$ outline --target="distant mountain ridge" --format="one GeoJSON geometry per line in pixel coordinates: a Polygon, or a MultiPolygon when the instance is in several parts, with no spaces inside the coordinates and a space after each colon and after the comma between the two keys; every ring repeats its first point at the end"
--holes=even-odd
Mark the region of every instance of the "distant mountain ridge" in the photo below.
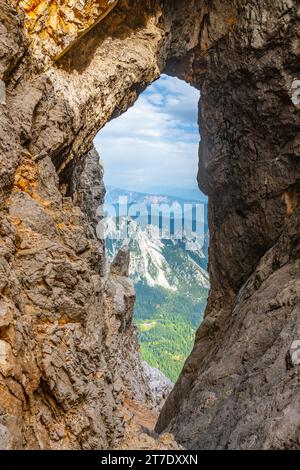
{"type": "MultiPolygon", "coordinates": [[[[130,218],[130,238],[126,241],[116,239],[117,228],[113,217],[107,217],[106,247],[109,258],[113,259],[121,247],[127,243],[130,250],[130,263],[129,274],[135,286],[137,297],[135,309],[135,320],[138,328],[143,358],[153,367],[160,369],[166,376],[175,381],[186,357],[190,352],[193,344],[195,332],[202,318],[206,303],[209,286],[209,278],[207,270],[208,242],[207,223],[203,224],[206,229],[204,243],[198,238],[193,239],[193,250],[187,250],[187,239],[175,240],[171,238],[157,237],[157,227],[150,225],[146,227],[139,225],[138,221],[130,218]]],[[[187,202],[169,196],[149,195],[145,193],[128,192],[118,188],[108,189],[106,203],[114,205],[118,203],[120,196],[126,196],[129,204],[173,204],[176,200],[180,205],[187,202]]],[[[128,223],[128,219],[124,217],[120,225],[128,223]]]]}
{"type": "Polygon", "coordinates": [[[149,204],[154,203],[163,203],[170,204],[178,202],[180,204],[196,203],[200,203],[207,204],[207,199],[205,195],[199,191],[199,195],[200,196],[196,197],[196,191],[190,192],[189,197],[184,197],[184,195],[178,195],[151,193],[146,193],[119,188],[113,186],[107,185],[106,188],[106,195],[105,202],[108,204],[116,204],[120,196],[127,196],[129,204],[134,203],[144,203],[149,204]]]}

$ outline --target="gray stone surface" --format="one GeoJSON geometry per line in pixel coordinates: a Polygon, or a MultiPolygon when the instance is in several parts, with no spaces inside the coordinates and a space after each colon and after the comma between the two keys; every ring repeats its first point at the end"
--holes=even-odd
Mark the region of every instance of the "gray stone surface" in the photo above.
{"type": "Polygon", "coordinates": [[[200,186],[209,196],[210,253],[209,264],[211,287],[205,321],[198,331],[193,352],[186,362],[182,373],[162,412],[157,429],[170,429],[184,446],[196,449],[294,449],[300,447],[300,404],[299,369],[293,356],[294,368],[287,367],[286,355],[300,335],[299,274],[299,215],[296,183],[300,178],[300,112],[292,98],[292,83],[300,76],[299,59],[299,3],[295,1],[279,1],[211,2],[202,35],[206,48],[197,64],[195,84],[201,84],[200,127],[202,136],[198,177],[200,186]]]}
{"type": "Polygon", "coordinates": [[[129,276],[130,254],[129,248],[126,246],[124,247],[123,247],[119,250],[111,264],[110,270],[112,274],[119,275],[127,277],[129,276]]]}
{"type": "Polygon", "coordinates": [[[151,392],[153,396],[153,401],[156,409],[160,411],[170,393],[174,385],[161,371],[156,368],[150,366],[147,362],[143,361],[142,364],[146,380],[150,388],[151,392]]]}
{"type": "Polygon", "coordinates": [[[236,1],[168,0],[121,0],[107,18],[76,43],[58,62],[37,60],[42,52],[37,43],[24,33],[24,16],[16,12],[17,2],[0,0],[0,79],[6,84],[6,104],[0,104],[0,284],[1,306],[0,447],[17,449],[100,449],[116,447],[124,434],[123,405],[126,398],[151,402],[151,395],[142,370],[133,319],[134,290],[126,277],[106,272],[102,244],[92,236],[95,213],[91,201],[100,202],[105,194],[91,191],[90,182],[102,192],[101,172],[93,174],[96,158],[91,149],[96,132],[132,105],[141,91],[164,71],[179,76],[201,89],[200,126],[202,136],[199,170],[199,185],[209,195],[210,255],[211,290],[205,320],[198,332],[194,349],[160,416],[157,430],[171,430],[187,448],[255,448],[290,449],[299,448],[299,367],[293,344],[299,340],[299,218],[298,200],[300,129],[299,107],[291,95],[293,81],[299,78],[299,4],[292,0],[236,1]],[[288,203],[288,218],[284,198],[288,203]]]}
{"type": "Polygon", "coordinates": [[[0,423],[0,450],[7,450],[8,447],[9,437],[8,429],[0,423]]]}

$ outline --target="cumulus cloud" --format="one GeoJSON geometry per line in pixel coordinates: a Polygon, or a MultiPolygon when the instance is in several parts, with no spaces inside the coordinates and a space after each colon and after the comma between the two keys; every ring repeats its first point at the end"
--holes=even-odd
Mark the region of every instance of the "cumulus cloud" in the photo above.
{"type": "Polygon", "coordinates": [[[159,80],[152,84],[139,98],[135,105],[124,114],[106,125],[99,133],[95,140],[96,147],[104,163],[106,184],[121,188],[144,192],[151,192],[153,188],[161,188],[161,192],[167,193],[170,188],[197,189],[196,179],[198,160],[199,133],[197,123],[199,92],[178,79],[162,76],[159,80]]]}

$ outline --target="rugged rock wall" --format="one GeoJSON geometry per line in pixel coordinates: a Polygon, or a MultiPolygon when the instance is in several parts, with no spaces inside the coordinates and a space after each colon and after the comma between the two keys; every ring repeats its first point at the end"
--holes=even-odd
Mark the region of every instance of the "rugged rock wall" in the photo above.
{"type": "MultiPolygon", "coordinates": [[[[106,448],[120,445],[124,433],[125,405],[136,396],[145,403],[149,398],[149,390],[142,374],[132,320],[134,293],[122,269],[108,269],[103,254],[103,247],[93,236],[94,215],[85,209],[102,200],[101,169],[93,170],[96,159],[91,148],[94,135],[110,119],[125,111],[135,100],[140,92],[163,71],[182,77],[201,89],[200,124],[202,137],[199,178],[200,185],[210,197],[209,221],[211,233],[210,270],[212,286],[205,322],[198,332],[195,347],[171,396],[164,407],[157,428],[172,430],[180,441],[188,448],[293,448],[299,446],[299,366],[295,360],[295,340],[299,340],[299,210],[287,218],[282,196],[297,186],[299,179],[299,110],[291,101],[291,82],[299,77],[299,5],[293,0],[212,0],[123,0],[96,26],[103,13],[86,11],[78,31],[63,26],[68,20],[44,26],[46,16],[40,15],[38,28],[30,31],[28,10],[20,11],[20,2],[0,0],[0,78],[6,85],[6,103],[0,105],[0,205],[1,210],[0,281],[0,448],[106,448]],[[53,44],[46,39],[52,27],[60,41],[53,61],[53,44]],[[92,178],[101,192],[100,196],[87,189],[92,178]],[[40,23],[45,30],[40,40],[40,23]],[[95,24],[85,36],[79,37],[95,24]]],[[[109,2],[102,2],[105,10],[109,2]]]]}
{"type": "Polygon", "coordinates": [[[299,362],[295,350],[300,339],[299,239],[299,209],[288,218],[282,195],[298,184],[300,177],[300,108],[292,99],[292,84],[300,75],[300,11],[298,1],[212,1],[210,6],[202,36],[202,53],[195,63],[195,83],[201,85],[200,124],[202,138],[198,179],[201,187],[209,196],[210,256],[211,289],[205,320],[198,332],[194,349],[186,364],[179,380],[161,415],[157,428],[161,430],[168,426],[187,448],[213,449],[300,448],[300,411],[299,362]],[[295,360],[293,364],[286,359],[292,354],[295,360]]]}
{"type": "Polygon", "coordinates": [[[57,60],[85,34],[100,21],[104,19],[117,4],[119,0],[99,0],[93,1],[61,0],[54,0],[50,3],[46,0],[22,0],[17,3],[18,11],[23,12],[26,18],[25,23],[25,27],[30,36],[31,40],[34,45],[33,52],[39,52],[39,59],[44,61],[50,58],[57,60]]]}
{"type": "MultiPolygon", "coordinates": [[[[121,445],[125,425],[136,401],[140,402],[139,409],[151,404],[151,392],[144,380],[132,317],[135,293],[124,272],[124,266],[113,266],[111,273],[103,255],[103,246],[95,237],[93,230],[96,206],[103,200],[102,174],[94,150],[90,151],[95,134],[107,121],[129,107],[143,88],[157,77],[165,66],[168,55],[183,54],[197,43],[201,17],[194,23],[196,1],[185,8],[172,1],[164,15],[160,2],[123,1],[101,22],[78,42],[78,37],[67,35],[64,42],[65,28],[56,30],[56,35],[67,48],[75,46],[56,63],[52,58],[52,43],[48,44],[47,36],[55,26],[44,13],[39,16],[33,30],[28,26],[31,14],[37,15],[27,2],[21,2],[21,7],[28,6],[22,14],[20,2],[0,0],[0,78],[6,89],[6,96],[1,96],[0,115],[0,206],[1,210],[0,233],[0,448],[102,449],[121,445]],[[183,24],[190,33],[178,41],[183,24]]],[[[82,21],[78,35],[92,25],[89,13],[82,21]]]]}

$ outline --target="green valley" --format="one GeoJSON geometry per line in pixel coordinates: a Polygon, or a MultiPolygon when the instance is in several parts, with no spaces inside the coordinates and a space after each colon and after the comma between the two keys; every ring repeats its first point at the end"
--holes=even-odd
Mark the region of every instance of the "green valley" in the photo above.
{"type": "MultiPolygon", "coordinates": [[[[207,270],[208,240],[207,225],[204,224],[204,234],[200,237],[195,237],[191,246],[188,239],[175,239],[171,237],[157,237],[154,225],[141,226],[136,219],[130,219],[131,234],[126,241],[130,251],[130,266],[129,273],[136,289],[135,321],[138,331],[141,349],[142,357],[150,366],[158,368],[170,379],[175,383],[186,359],[192,349],[196,330],[202,321],[208,295],[209,281],[207,270]]],[[[125,241],[117,240],[115,234],[117,229],[112,218],[108,218],[107,223],[108,227],[106,245],[108,255],[112,260],[125,241]]],[[[153,196],[146,194],[124,192],[130,203],[137,203],[149,202],[153,196]]],[[[112,204],[116,204],[122,190],[114,189],[108,192],[107,199],[112,204]]],[[[184,204],[184,201],[164,196],[160,196],[163,202],[184,204]]],[[[126,224],[129,220],[125,218],[121,223],[126,224]]]]}

